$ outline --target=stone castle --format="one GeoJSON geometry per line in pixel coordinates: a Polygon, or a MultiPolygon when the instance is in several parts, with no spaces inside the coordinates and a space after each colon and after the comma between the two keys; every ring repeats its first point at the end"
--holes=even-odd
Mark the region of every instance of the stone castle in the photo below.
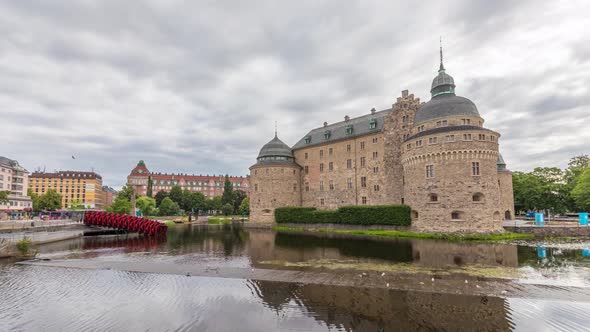
{"type": "Polygon", "coordinates": [[[319,209],[335,209],[341,206],[355,205],[405,204],[411,207],[412,226],[418,230],[441,232],[486,232],[501,231],[503,220],[510,219],[515,215],[512,187],[512,173],[508,170],[499,152],[499,133],[484,127],[484,120],[472,100],[456,95],[454,80],[444,69],[441,50],[440,68],[431,85],[431,100],[425,103],[404,90],[390,109],[379,111],[372,109],[370,113],[356,118],[344,117],[344,121],[312,129],[291,148],[276,136],[260,150],[256,164],[250,167],[250,202],[251,220],[259,222],[274,222],[274,208],[290,206],[315,207],[319,209]]]}

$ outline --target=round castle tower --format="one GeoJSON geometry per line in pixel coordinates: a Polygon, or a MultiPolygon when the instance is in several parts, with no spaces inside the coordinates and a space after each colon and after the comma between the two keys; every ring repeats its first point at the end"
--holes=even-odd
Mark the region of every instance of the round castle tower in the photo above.
{"type": "Polygon", "coordinates": [[[253,222],[274,222],[274,209],[279,207],[294,206],[301,206],[301,194],[300,187],[301,167],[295,161],[291,148],[279,139],[275,131],[275,137],[269,142],[263,146],[257,158],[257,163],[250,167],[250,217],[253,222]]]}
{"type": "Polygon", "coordinates": [[[412,133],[402,144],[402,162],[404,174],[404,189],[405,203],[412,207],[412,225],[421,230],[444,232],[479,232],[502,231],[503,214],[500,194],[498,141],[500,134],[484,127],[484,120],[480,115],[476,106],[471,100],[456,95],[454,80],[446,71],[443,65],[441,49],[441,59],[440,68],[431,85],[431,100],[420,107],[414,117],[412,133]]]}

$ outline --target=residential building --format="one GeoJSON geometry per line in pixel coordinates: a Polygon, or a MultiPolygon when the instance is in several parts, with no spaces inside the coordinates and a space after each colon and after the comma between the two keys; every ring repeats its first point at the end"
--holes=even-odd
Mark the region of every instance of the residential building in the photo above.
{"type": "Polygon", "coordinates": [[[29,186],[36,195],[44,195],[49,189],[53,189],[62,196],[62,208],[66,208],[70,207],[72,203],[79,203],[90,209],[104,209],[104,193],[102,189],[102,177],[98,174],[94,172],[78,171],[71,171],[60,171],[51,173],[47,172],[33,172],[29,177],[29,186]]]}
{"type": "MultiPolygon", "coordinates": [[[[183,190],[186,189],[197,192],[202,192],[204,196],[210,198],[222,195],[224,190],[225,175],[198,175],[181,173],[175,174],[162,173],[149,171],[144,161],[141,159],[131,172],[127,179],[127,185],[132,186],[137,194],[143,196],[147,194],[148,180],[151,179],[152,183],[152,196],[160,191],[169,192],[172,187],[176,185],[180,186],[183,190]]],[[[249,178],[241,176],[229,176],[229,179],[234,189],[249,192],[249,178]]]]}
{"type": "Polygon", "coordinates": [[[32,203],[31,198],[27,195],[28,171],[24,168],[15,160],[0,156],[0,191],[7,191],[9,203],[0,203],[0,219],[15,218],[20,218],[29,216],[32,210],[32,203]]]}

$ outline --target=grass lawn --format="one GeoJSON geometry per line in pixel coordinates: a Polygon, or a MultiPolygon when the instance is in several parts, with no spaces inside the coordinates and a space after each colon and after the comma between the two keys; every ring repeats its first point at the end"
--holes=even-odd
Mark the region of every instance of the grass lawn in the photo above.
{"type": "Polygon", "coordinates": [[[453,241],[498,241],[513,240],[530,239],[534,238],[534,234],[527,234],[506,232],[495,234],[456,234],[434,233],[429,233],[413,232],[393,230],[348,230],[326,229],[307,229],[299,227],[276,226],[272,228],[277,231],[288,232],[306,232],[329,233],[362,236],[368,236],[386,238],[412,238],[433,239],[437,239],[453,241]]]}

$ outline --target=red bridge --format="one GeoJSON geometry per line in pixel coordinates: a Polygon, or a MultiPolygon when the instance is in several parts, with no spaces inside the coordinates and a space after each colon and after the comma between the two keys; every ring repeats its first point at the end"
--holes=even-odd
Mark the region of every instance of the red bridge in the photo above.
{"type": "Polygon", "coordinates": [[[100,211],[86,211],[84,217],[84,224],[94,226],[113,228],[133,232],[138,232],[150,236],[165,235],[167,231],[167,226],[164,224],[157,221],[147,219],[128,215],[118,214],[100,211]]]}

